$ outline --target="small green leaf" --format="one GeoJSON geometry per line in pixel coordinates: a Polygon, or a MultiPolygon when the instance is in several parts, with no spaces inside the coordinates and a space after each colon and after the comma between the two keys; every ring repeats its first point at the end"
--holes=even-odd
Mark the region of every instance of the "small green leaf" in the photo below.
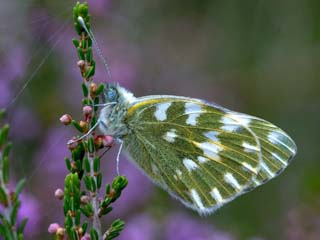
{"type": "Polygon", "coordinates": [[[21,222],[17,230],[18,235],[19,234],[22,234],[24,231],[26,225],[28,221],[28,218],[24,218],[21,222]]]}
{"type": "Polygon", "coordinates": [[[108,208],[104,208],[101,210],[99,215],[101,216],[106,215],[114,209],[111,207],[106,207],[108,208]]]}
{"type": "Polygon", "coordinates": [[[7,184],[9,180],[9,161],[7,157],[3,157],[2,164],[2,175],[3,175],[2,177],[5,184],[7,184]]]}
{"type": "Polygon", "coordinates": [[[76,231],[73,227],[71,230],[72,236],[71,234],[72,238],[72,239],[77,240],[78,238],[79,240],[78,235],[76,231]]]}
{"type": "Polygon", "coordinates": [[[78,47],[77,49],[78,57],[80,60],[85,60],[85,56],[82,48],[78,47]]]}
{"type": "Polygon", "coordinates": [[[79,226],[80,224],[81,212],[78,208],[75,212],[75,225],[79,226]]]}
{"type": "Polygon", "coordinates": [[[7,124],[5,124],[0,131],[0,146],[2,146],[7,139],[8,134],[9,130],[9,125],[7,124]]]}
{"type": "Polygon", "coordinates": [[[102,182],[102,174],[100,173],[98,173],[96,177],[97,187],[99,190],[101,188],[102,182]]]}
{"type": "Polygon", "coordinates": [[[83,133],[84,131],[84,130],[77,121],[73,120],[71,122],[74,127],[80,132],[83,133]]]}
{"type": "Polygon", "coordinates": [[[86,187],[86,188],[91,191],[92,187],[91,189],[91,183],[90,179],[86,174],[86,177],[85,175],[83,179],[86,187]]]}
{"type": "Polygon", "coordinates": [[[89,160],[87,159],[89,158],[84,158],[84,167],[86,172],[89,173],[90,173],[90,169],[91,169],[89,160]]]}
{"type": "Polygon", "coordinates": [[[100,159],[101,158],[97,157],[95,158],[94,159],[93,165],[94,169],[94,172],[98,172],[100,169],[100,159]]]}
{"type": "Polygon", "coordinates": [[[91,185],[91,192],[95,192],[97,187],[96,184],[95,179],[92,177],[90,177],[91,185]]]}
{"type": "Polygon", "coordinates": [[[4,118],[6,114],[6,110],[2,108],[0,110],[0,120],[4,118]]]}
{"type": "Polygon", "coordinates": [[[3,152],[3,157],[8,157],[9,154],[12,147],[12,143],[10,142],[8,142],[5,146],[3,152]]]}
{"type": "Polygon", "coordinates": [[[72,42],[77,49],[79,46],[79,41],[77,39],[73,38],[72,41],[72,42]]]}
{"type": "Polygon", "coordinates": [[[17,184],[15,189],[15,193],[17,197],[19,196],[22,190],[25,183],[26,179],[22,179],[20,180],[19,180],[18,184],[17,184]]]}
{"type": "Polygon", "coordinates": [[[1,186],[0,189],[0,202],[4,205],[6,206],[8,203],[8,201],[7,196],[5,191],[1,186]]]}
{"type": "Polygon", "coordinates": [[[110,194],[110,190],[111,190],[110,184],[107,184],[106,187],[106,195],[109,195],[110,194]]]}
{"type": "Polygon", "coordinates": [[[100,84],[97,89],[96,92],[97,97],[99,95],[103,92],[105,88],[105,84],[100,84]]]}
{"type": "Polygon", "coordinates": [[[88,224],[88,222],[85,222],[82,224],[83,236],[84,234],[87,230],[88,224]]]}
{"type": "Polygon", "coordinates": [[[99,240],[99,236],[97,231],[96,231],[93,227],[90,232],[90,234],[91,240],[99,240]]]}
{"type": "Polygon", "coordinates": [[[82,83],[82,89],[84,97],[88,97],[88,92],[89,94],[88,89],[85,83],[82,83]]]}
{"type": "Polygon", "coordinates": [[[88,47],[87,50],[86,58],[89,63],[92,61],[92,47],[88,47]]]}
{"type": "Polygon", "coordinates": [[[93,153],[95,151],[94,142],[93,138],[89,138],[88,141],[88,149],[89,153],[93,153]]]}
{"type": "Polygon", "coordinates": [[[17,218],[17,214],[20,206],[20,202],[18,201],[16,201],[13,205],[12,210],[10,215],[10,219],[11,225],[15,225],[17,218]]]}
{"type": "Polygon", "coordinates": [[[88,79],[94,75],[95,71],[95,66],[89,66],[87,69],[86,73],[85,74],[85,78],[88,79]]]}
{"type": "Polygon", "coordinates": [[[72,168],[71,163],[69,158],[65,158],[65,160],[66,166],[69,171],[72,171],[72,168]]]}

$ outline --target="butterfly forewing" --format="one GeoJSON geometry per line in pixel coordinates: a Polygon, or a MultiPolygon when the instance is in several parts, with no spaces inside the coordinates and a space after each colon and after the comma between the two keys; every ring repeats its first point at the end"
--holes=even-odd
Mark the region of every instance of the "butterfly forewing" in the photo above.
{"type": "Polygon", "coordinates": [[[295,146],[292,140],[281,130],[268,122],[251,116],[230,111],[217,105],[207,103],[197,99],[169,96],[152,96],[137,99],[128,110],[126,118],[130,133],[123,138],[125,147],[134,162],[156,183],[180,200],[187,206],[193,208],[202,214],[209,213],[241,194],[275,176],[288,164],[288,160],[295,154],[295,146]]]}

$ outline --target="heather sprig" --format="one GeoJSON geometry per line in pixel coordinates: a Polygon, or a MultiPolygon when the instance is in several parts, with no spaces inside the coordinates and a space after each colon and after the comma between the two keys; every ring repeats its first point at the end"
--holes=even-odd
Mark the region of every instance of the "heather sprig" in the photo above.
{"type": "MultiPolygon", "coordinates": [[[[22,190],[25,180],[21,179],[16,186],[14,192],[8,187],[10,177],[9,174],[9,165],[10,167],[9,155],[12,145],[12,143],[8,141],[9,125],[5,123],[0,129],[0,202],[1,206],[0,215],[0,235],[6,240],[20,240],[24,239],[23,232],[27,222],[27,217],[18,223],[18,213],[21,203],[19,199],[19,196],[22,190]]],[[[5,110],[0,110],[0,121],[2,120],[5,114],[5,110]]]]}
{"type": "Polygon", "coordinates": [[[72,138],[68,143],[68,147],[71,152],[71,157],[65,159],[66,166],[70,173],[65,177],[64,191],[57,189],[55,195],[57,199],[63,199],[63,207],[65,218],[64,227],[60,227],[60,225],[55,223],[50,225],[49,232],[54,233],[56,239],[75,239],[111,240],[118,236],[124,227],[124,222],[118,219],[113,222],[110,227],[105,230],[101,225],[101,218],[113,210],[111,204],[117,200],[128,183],[126,177],[122,176],[118,176],[114,178],[112,184],[105,185],[105,191],[101,191],[102,187],[101,157],[98,153],[100,149],[107,151],[112,147],[114,141],[111,136],[96,135],[95,126],[96,128],[98,117],[98,105],[105,87],[105,84],[97,84],[92,80],[95,73],[95,62],[93,58],[92,41],[87,32],[79,22],[79,16],[83,19],[85,26],[90,32],[90,17],[87,3],[82,4],[78,2],[73,9],[73,17],[75,30],[78,35],[78,39],[73,39],[72,42],[76,48],[79,59],[77,63],[83,80],[81,86],[83,94],[82,105],[83,119],[79,121],[74,119],[68,114],[63,115],[59,120],[65,125],[72,125],[80,134],[72,138]],[[83,221],[84,217],[86,217],[87,221],[83,221]]]}

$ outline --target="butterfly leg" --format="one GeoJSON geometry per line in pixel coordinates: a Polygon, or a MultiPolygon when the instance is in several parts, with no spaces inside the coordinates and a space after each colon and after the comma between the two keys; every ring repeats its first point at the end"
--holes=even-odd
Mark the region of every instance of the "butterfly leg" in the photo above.
{"type": "Polygon", "coordinates": [[[117,139],[120,144],[119,150],[118,151],[116,160],[117,164],[117,174],[120,175],[119,167],[120,155],[122,150],[123,144],[123,140],[119,139],[117,139]]]}

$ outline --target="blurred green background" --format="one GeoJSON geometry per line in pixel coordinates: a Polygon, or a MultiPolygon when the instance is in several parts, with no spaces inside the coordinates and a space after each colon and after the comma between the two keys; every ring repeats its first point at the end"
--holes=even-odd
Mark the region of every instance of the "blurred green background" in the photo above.
{"type": "MultiPolygon", "coordinates": [[[[319,146],[320,124],[320,2],[315,0],[254,1],[176,0],[133,1],[93,0],[88,3],[91,8],[92,26],[103,53],[108,61],[115,80],[134,92],[136,96],[155,94],[172,94],[200,98],[215,102],[231,109],[264,118],[279,126],[291,135],[298,147],[298,154],[289,167],[277,178],[228,204],[211,216],[203,218],[183,207],[164,192],[153,186],[147,199],[120,214],[125,220],[138,214],[146,214],[157,223],[160,230],[167,213],[178,211],[198,222],[230,234],[230,239],[320,239],[320,150],[319,146]]],[[[17,1],[3,0],[0,4],[0,55],[1,71],[0,96],[1,107],[6,106],[18,95],[9,108],[9,121],[12,125],[12,138],[15,144],[13,177],[25,176],[29,180],[26,189],[41,206],[33,235],[37,239],[51,239],[46,232],[48,224],[59,220],[52,216],[62,216],[61,203],[54,199],[50,191],[62,186],[65,171],[58,167],[52,175],[48,174],[59,162],[63,167],[64,149],[57,159],[49,160],[55,147],[66,148],[64,142],[74,134],[70,128],[60,126],[58,118],[66,112],[78,118],[81,114],[81,78],[76,65],[76,52],[71,43],[71,38],[76,36],[73,30],[71,17],[74,1],[17,1]],[[52,134],[58,134],[56,138],[51,139],[52,134]]],[[[109,81],[101,63],[97,58],[98,64],[97,81],[109,81]]],[[[139,188],[130,178],[128,188],[139,188]]],[[[159,235],[150,239],[167,239],[159,235]]],[[[110,179],[116,172],[112,169],[109,175],[110,179]]],[[[123,159],[122,165],[131,164],[123,159]]],[[[212,239],[199,237],[186,239],[212,239]]],[[[114,157],[108,157],[109,161],[114,162],[114,157]]]]}

